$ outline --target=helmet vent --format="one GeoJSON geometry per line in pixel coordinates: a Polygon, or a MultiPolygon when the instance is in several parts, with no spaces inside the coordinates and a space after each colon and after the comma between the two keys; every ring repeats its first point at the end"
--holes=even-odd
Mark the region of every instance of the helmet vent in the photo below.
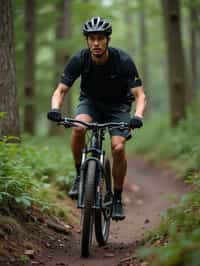
{"type": "Polygon", "coordinates": [[[91,33],[97,33],[97,32],[105,34],[107,36],[109,36],[112,32],[112,25],[106,20],[100,17],[96,16],[97,17],[92,17],[90,20],[86,21],[83,27],[83,34],[86,36],[91,33]]]}
{"type": "Polygon", "coordinates": [[[104,28],[107,28],[109,24],[107,23],[105,23],[104,26],[104,28]]]}

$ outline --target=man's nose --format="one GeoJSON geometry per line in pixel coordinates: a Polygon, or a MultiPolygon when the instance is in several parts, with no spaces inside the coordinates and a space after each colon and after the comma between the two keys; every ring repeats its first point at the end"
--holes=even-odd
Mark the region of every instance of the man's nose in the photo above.
{"type": "Polygon", "coordinates": [[[94,43],[95,47],[96,46],[99,44],[98,40],[95,40],[94,43]]]}

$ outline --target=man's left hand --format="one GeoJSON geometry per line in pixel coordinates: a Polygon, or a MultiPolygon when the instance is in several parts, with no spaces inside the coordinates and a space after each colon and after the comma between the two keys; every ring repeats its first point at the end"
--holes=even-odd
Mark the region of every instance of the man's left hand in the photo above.
{"type": "Polygon", "coordinates": [[[133,116],[135,117],[131,118],[130,123],[130,128],[132,129],[137,128],[141,128],[143,125],[142,118],[137,116],[133,116]]]}

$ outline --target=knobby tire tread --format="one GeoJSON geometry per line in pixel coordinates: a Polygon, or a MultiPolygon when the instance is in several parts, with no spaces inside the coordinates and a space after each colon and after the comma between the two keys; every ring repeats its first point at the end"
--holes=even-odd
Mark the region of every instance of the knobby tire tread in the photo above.
{"type": "MultiPolygon", "coordinates": [[[[95,213],[95,233],[96,239],[99,245],[102,246],[106,244],[109,236],[110,222],[111,217],[110,216],[106,222],[106,228],[104,232],[104,225],[105,221],[102,221],[102,219],[103,215],[102,210],[97,210],[96,208],[95,213]]],[[[104,185],[106,188],[106,192],[110,193],[111,191],[111,172],[110,163],[108,159],[105,159],[104,168],[106,173],[104,185]]]]}
{"type": "Polygon", "coordinates": [[[90,248],[92,240],[93,221],[94,213],[94,209],[93,209],[95,197],[95,183],[96,165],[96,161],[92,160],[88,162],[86,177],[85,190],[85,207],[83,211],[82,235],[81,242],[81,252],[83,257],[88,257],[90,254],[90,248]]]}

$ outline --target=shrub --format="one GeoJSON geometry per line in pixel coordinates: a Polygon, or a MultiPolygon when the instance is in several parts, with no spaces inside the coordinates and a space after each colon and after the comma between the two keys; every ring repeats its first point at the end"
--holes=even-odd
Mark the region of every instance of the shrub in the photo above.
{"type": "Polygon", "coordinates": [[[0,141],[0,204],[10,206],[20,205],[27,208],[33,204],[38,204],[45,208],[50,206],[48,203],[48,188],[50,185],[50,181],[60,175],[65,173],[65,180],[70,179],[71,175],[72,165],[70,156],[65,156],[63,148],[59,149],[58,146],[45,146],[40,143],[36,145],[30,145],[27,140],[21,144],[7,142],[7,138],[5,138],[0,141]],[[68,172],[71,174],[67,177],[68,172]]]}

